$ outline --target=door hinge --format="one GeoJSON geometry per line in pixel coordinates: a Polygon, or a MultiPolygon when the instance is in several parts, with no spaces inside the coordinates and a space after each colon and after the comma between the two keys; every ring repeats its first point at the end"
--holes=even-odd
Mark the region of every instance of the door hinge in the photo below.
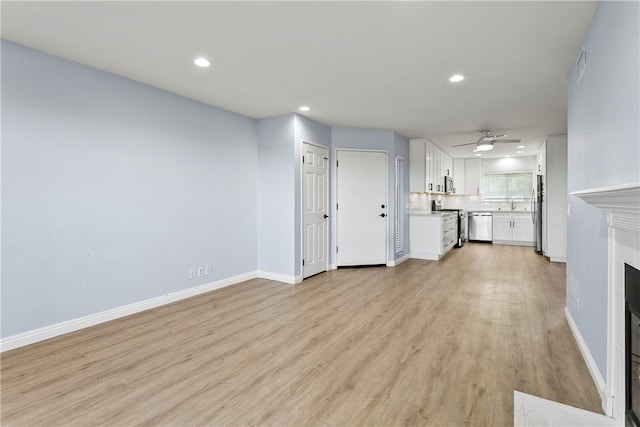
{"type": "Polygon", "coordinates": [[[304,163],[305,159],[304,155],[303,157],[302,155],[302,163],[304,163]]]}
{"type": "Polygon", "coordinates": [[[339,249],[337,245],[336,247],[336,253],[340,252],[339,251],[339,249]]]}
{"type": "Polygon", "coordinates": [[[328,160],[328,157],[322,157],[326,160],[328,160]]]}
{"type": "Polygon", "coordinates": [[[305,265],[305,261],[303,258],[302,263],[303,267],[305,265]]]}
{"type": "Polygon", "coordinates": [[[337,159],[336,163],[336,167],[340,166],[339,165],[339,161],[337,159]]]}
{"type": "Polygon", "coordinates": [[[336,204],[336,210],[338,210],[338,204],[336,204]]]}

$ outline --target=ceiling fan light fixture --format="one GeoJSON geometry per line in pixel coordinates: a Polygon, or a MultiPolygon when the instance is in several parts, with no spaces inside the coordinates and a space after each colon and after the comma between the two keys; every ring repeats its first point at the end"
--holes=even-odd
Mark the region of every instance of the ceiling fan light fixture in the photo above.
{"type": "Polygon", "coordinates": [[[455,83],[462,81],[465,77],[463,75],[459,74],[452,75],[449,79],[450,82],[455,83]]]}
{"type": "Polygon", "coordinates": [[[477,144],[475,151],[489,151],[493,149],[493,144],[489,143],[484,143],[482,142],[477,144]]]}

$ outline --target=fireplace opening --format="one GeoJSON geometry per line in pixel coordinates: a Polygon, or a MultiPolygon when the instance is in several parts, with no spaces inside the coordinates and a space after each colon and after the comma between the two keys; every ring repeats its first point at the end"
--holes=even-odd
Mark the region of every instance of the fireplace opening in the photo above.
{"type": "Polygon", "coordinates": [[[640,318],[640,270],[639,270],[625,263],[625,270],[624,275],[625,279],[626,311],[626,338],[625,342],[626,354],[626,403],[627,425],[640,427],[640,318]]]}

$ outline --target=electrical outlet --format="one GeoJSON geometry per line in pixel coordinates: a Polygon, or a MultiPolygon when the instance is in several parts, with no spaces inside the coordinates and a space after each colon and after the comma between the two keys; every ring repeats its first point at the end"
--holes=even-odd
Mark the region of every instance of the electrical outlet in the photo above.
{"type": "Polygon", "coordinates": [[[190,270],[189,268],[189,279],[194,279],[196,276],[196,272],[195,268],[191,268],[190,270]]]}
{"type": "Polygon", "coordinates": [[[199,277],[203,277],[204,273],[204,267],[198,267],[197,270],[197,276],[199,277]]]}
{"type": "Polygon", "coordinates": [[[205,274],[207,275],[211,275],[212,272],[211,265],[206,265],[205,268],[205,274]]]}

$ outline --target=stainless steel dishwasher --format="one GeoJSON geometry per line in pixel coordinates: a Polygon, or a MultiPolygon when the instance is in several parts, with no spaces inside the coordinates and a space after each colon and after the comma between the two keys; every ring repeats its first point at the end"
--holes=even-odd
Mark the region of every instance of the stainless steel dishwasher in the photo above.
{"type": "Polygon", "coordinates": [[[470,212],[468,215],[468,237],[469,241],[473,241],[492,242],[493,234],[492,213],[488,212],[470,212]]]}

